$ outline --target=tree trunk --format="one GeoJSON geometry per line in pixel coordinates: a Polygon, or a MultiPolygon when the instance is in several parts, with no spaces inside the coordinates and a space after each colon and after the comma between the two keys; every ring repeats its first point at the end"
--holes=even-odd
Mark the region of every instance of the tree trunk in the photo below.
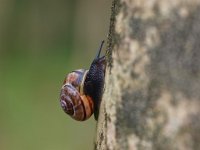
{"type": "Polygon", "coordinates": [[[132,150],[136,149],[157,150],[181,150],[200,149],[200,0],[113,0],[109,34],[108,38],[107,55],[108,65],[106,73],[105,90],[101,105],[97,131],[96,149],[101,150],[132,150]]]}

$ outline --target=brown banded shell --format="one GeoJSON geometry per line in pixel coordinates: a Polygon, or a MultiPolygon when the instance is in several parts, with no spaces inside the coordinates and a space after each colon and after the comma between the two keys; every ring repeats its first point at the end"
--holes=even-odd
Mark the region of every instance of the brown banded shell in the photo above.
{"type": "Polygon", "coordinates": [[[76,120],[81,121],[83,121],[89,118],[93,113],[93,101],[91,97],[87,95],[87,97],[85,94],[83,89],[85,78],[88,72],[88,70],[78,69],[80,70],[76,70],[67,75],[67,76],[64,81],[63,85],[61,89],[60,98],[60,102],[63,109],[63,110],[73,118],[76,120]]]}

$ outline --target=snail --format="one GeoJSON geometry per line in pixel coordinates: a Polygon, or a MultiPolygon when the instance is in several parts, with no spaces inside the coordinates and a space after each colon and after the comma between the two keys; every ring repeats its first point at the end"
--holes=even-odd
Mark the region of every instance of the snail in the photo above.
{"type": "Polygon", "coordinates": [[[74,119],[80,121],[82,121],[87,120],[94,112],[94,116],[95,120],[98,120],[99,108],[102,96],[104,84],[105,71],[106,65],[106,60],[105,56],[100,57],[101,52],[104,41],[102,41],[99,49],[96,56],[91,64],[91,65],[89,69],[90,70],[80,69],[73,71],[66,76],[63,83],[61,90],[60,97],[60,103],[63,110],[74,119]]]}

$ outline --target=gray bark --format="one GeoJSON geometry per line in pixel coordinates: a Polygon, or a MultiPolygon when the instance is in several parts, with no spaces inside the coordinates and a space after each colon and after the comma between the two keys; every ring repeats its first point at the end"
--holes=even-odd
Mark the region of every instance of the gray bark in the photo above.
{"type": "Polygon", "coordinates": [[[96,145],[96,149],[111,150],[131,150],[135,149],[150,150],[164,149],[169,150],[183,150],[200,149],[200,0],[117,0],[113,0],[110,28],[108,39],[107,55],[108,65],[106,73],[105,90],[101,104],[100,115],[98,123],[96,145]]]}

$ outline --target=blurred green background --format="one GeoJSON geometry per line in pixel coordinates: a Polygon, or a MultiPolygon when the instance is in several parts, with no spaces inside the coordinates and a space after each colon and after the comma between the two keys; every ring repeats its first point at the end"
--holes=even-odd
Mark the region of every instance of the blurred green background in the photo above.
{"type": "Polygon", "coordinates": [[[59,0],[55,1],[47,0],[1,0],[0,3],[0,150],[88,150],[93,149],[94,143],[96,123],[93,116],[88,120],[84,122],[78,122],[73,120],[62,111],[59,102],[59,95],[61,86],[66,73],[79,68],[88,68],[97,50],[102,39],[106,39],[108,31],[110,13],[111,1],[105,0],[101,1],[95,0],[59,0]]]}

